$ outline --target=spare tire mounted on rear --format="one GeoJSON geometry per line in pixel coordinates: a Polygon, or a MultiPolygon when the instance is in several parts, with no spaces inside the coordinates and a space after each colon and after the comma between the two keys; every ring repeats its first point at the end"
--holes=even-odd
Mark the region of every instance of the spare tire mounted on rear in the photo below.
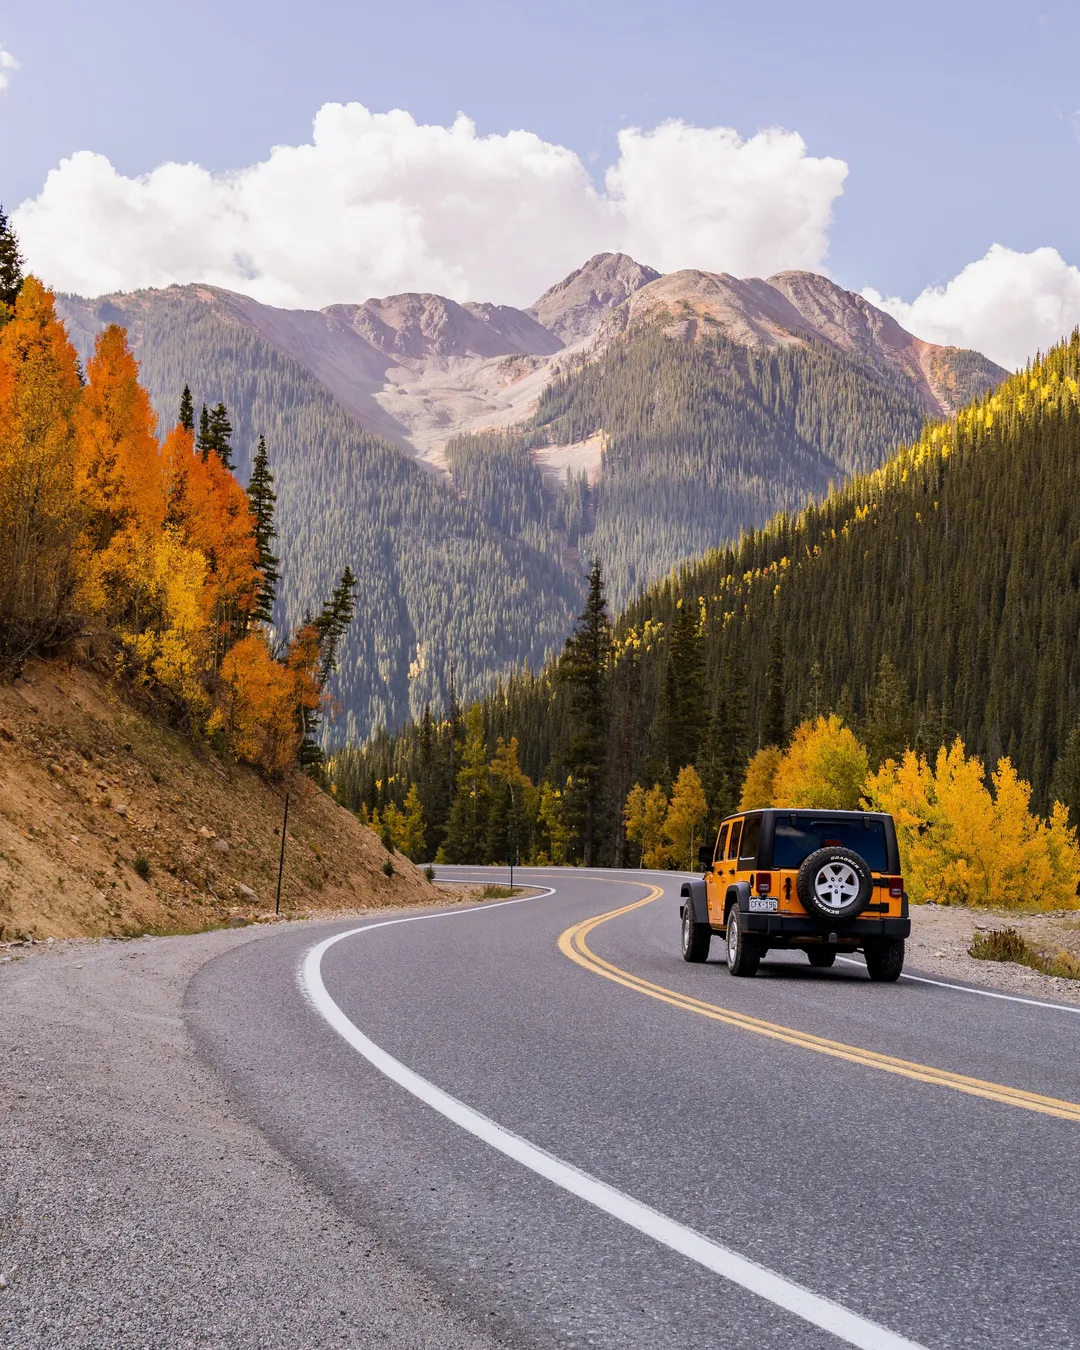
{"type": "Polygon", "coordinates": [[[865,860],[855,852],[839,846],[827,846],[812,853],[801,864],[796,881],[797,895],[807,913],[827,924],[853,919],[863,911],[869,902],[873,891],[873,876],[865,860]]]}

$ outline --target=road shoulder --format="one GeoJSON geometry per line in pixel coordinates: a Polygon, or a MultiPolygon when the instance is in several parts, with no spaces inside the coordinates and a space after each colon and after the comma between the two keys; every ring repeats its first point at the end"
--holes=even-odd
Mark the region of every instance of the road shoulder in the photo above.
{"type": "Polygon", "coordinates": [[[295,1346],[487,1350],[495,1343],[471,1327],[372,1233],[345,1217],[233,1109],[221,1084],[195,1053],[180,1012],[187,982],[206,961],[242,943],[265,939],[276,930],[262,926],[183,937],[56,944],[44,953],[0,967],[0,1022],[5,1064],[0,1102],[0,1155],[6,1159],[0,1195],[0,1342],[30,1350],[166,1346],[193,1349],[295,1346]]]}

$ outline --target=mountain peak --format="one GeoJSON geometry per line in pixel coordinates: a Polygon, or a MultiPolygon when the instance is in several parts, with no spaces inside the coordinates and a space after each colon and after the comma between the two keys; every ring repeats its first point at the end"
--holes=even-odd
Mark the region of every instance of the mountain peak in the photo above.
{"type": "Polygon", "coordinates": [[[579,268],[551,287],[526,311],[567,345],[571,345],[591,335],[605,315],[641,288],[660,277],[660,273],[622,253],[603,252],[593,256],[579,268]]]}
{"type": "Polygon", "coordinates": [[[474,356],[486,358],[516,354],[550,354],[559,349],[559,341],[530,315],[508,306],[479,303],[460,304],[450,299],[429,293],[405,293],[397,295],[370,299],[359,305],[332,305],[323,312],[342,321],[379,353],[412,360],[463,358],[474,356]]]}

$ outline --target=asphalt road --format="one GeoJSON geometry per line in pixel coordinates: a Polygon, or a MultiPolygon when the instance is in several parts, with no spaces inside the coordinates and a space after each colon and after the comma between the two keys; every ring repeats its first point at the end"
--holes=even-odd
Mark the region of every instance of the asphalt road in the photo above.
{"type": "Polygon", "coordinates": [[[1080,1014],[911,981],[874,986],[856,963],[813,972],[801,955],[771,954],[754,980],[729,978],[719,940],[707,965],[685,965],[678,952],[678,877],[573,871],[520,874],[555,893],[523,902],[443,911],[427,917],[326,926],[315,937],[351,933],[312,958],[310,928],[227,950],[197,971],[186,993],[185,1017],[200,1051],[224,1076],[236,1104],[347,1214],[377,1231],[470,1324],[508,1346],[692,1347],[884,1346],[1048,1348],[1080,1345],[1080,1014]],[[664,893],[559,943],[581,921],[635,904],[655,888],[664,893]]]}

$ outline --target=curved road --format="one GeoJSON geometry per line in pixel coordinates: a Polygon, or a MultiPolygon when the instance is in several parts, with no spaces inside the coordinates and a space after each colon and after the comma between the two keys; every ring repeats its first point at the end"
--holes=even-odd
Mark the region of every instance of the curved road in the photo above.
{"type": "MultiPolygon", "coordinates": [[[[238,947],[202,967],[188,989],[185,1014],[202,1053],[223,1073],[243,1109],[344,1209],[376,1228],[475,1322],[508,1346],[693,1347],[1080,1347],[1080,1015],[1074,1010],[915,981],[873,986],[856,961],[813,972],[802,955],[771,954],[754,980],[729,979],[719,939],[707,965],[685,965],[678,956],[678,877],[659,874],[521,870],[521,880],[554,892],[524,901],[438,911],[426,916],[328,925],[316,952],[309,929],[238,947]]],[[[492,872],[444,868],[444,876],[491,878],[492,872]]]]}

